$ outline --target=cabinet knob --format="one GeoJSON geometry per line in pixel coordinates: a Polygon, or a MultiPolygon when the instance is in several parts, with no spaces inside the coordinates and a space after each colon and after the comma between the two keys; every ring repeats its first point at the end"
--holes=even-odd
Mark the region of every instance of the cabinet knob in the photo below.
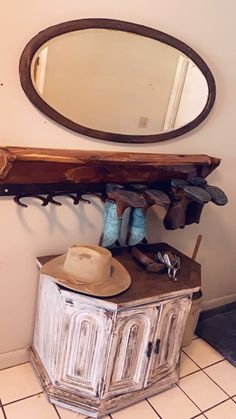
{"type": "Polygon", "coordinates": [[[146,353],[148,358],[150,358],[152,350],[152,343],[150,340],[148,343],[148,348],[146,353]]]}
{"type": "Polygon", "coordinates": [[[160,349],[160,344],[161,340],[159,339],[156,340],[155,353],[158,354],[160,349]]]}

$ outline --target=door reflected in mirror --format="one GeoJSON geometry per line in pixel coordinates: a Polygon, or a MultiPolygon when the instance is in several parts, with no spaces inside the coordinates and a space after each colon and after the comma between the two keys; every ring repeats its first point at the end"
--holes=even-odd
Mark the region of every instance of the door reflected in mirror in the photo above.
{"type": "MultiPolygon", "coordinates": [[[[55,115],[59,115],[66,121],[70,121],[76,131],[84,133],[83,129],[88,129],[88,135],[118,141],[136,142],[155,141],[171,138],[179,135],[184,131],[189,131],[185,127],[198,125],[197,120],[203,119],[202,115],[209,106],[209,82],[200,67],[181,50],[171,45],[148,36],[114,28],[90,27],[66,32],[52,37],[42,44],[32,55],[29,72],[33,86],[43,103],[48,105],[44,112],[55,119],[46,109],[53,109],[55,115]]],[[[140,25],[128,24],[135,27],[140,25]]]]}

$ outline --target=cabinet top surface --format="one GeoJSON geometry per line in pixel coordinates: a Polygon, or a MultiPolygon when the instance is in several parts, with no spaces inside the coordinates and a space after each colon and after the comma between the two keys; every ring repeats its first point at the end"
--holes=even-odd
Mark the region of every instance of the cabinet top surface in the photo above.
{"type": "MultiPolygon", "coordinates": [[[[199,290],[201,283],[201,265],[167,244],[163,243],[158,244],[144,245],[137,246],[139,249],[150,257],[158,251],[171,250],[180,257],[181,263],[181,268],[177,276],[179,281],[174,282],[169,279],[167,273],[160,274],[148,272],[131,257],[130,248],[118,248],[112,250],[113,255],[119,262],[123,264],[130,274],[132,281],[130,288],[121,294],[111,297],[103,298],[101,299],[117,304],[125,304],[134,301],[149,299],[160,297],[160,298],[177,294],[184,293],[185,290],[189,292],[199,290]]],[[[46,256],[42,257],[38,257],[38,262],[42,265],[51,259],[56,256],[46,256]]]]}

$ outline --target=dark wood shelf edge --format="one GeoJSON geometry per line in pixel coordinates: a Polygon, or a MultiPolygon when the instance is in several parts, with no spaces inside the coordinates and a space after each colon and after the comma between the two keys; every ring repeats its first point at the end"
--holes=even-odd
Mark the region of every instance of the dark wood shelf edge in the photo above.
{"type": "Polygon", "coordinates": [[[89,184],[103,184],[111,182],[127,184],[128,183],[150,183],[167,182],[174,178],[181,178],[185,179],[189,175],[195,175],[206,177],[219,165],[221,160],[218,158],[205,155],[158,154],[150,153],[108,152],[90,150],[86,151],[82,150],[45,149],[39,148],[4,147],[0,147],[0,185],[13,184],[23,185],[32,184],[66,184],[70,185],[89,184]]]}

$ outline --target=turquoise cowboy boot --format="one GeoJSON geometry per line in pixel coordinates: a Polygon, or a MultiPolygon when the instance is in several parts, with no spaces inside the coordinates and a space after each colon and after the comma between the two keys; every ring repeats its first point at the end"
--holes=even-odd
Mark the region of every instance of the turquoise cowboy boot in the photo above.
{"type": "Polygon", "coordinates": [[[146,238],[147,234],[147,223],[146,212],[144,209],[140,208],[133,208],[131,212],[129,229],[128,234],[127,243],[129,246],[133,246],[138,244],[139,243],[143,242],[147,242],[146,238]]]}
{"type": "Polygon", "coordinates": [[[103,247],[111,247],[116,245],[117,244],[120,233],[121,225],[122,221],[122,217],[118,217],[117,212],[117,203],[113,202],[106,201],[104,207],[104,223],[102,236],[100,241],[100,245],[103,247]]]}
{"type": "Polygon", "coordinates": [[[122,220],[122,215],[119,214],[118,207],[116,201],[108,199],[108,196],[110,192],[118,190],[123,190],[124,186],[117,184],[112,184],[108,183],[106,187],[106,194],[107,194],[104,206],[104,220],[103,231],[99,242],[100,246],[104,247],[108,247],[119,246],[119,241],[118,241],[120,233],[122,220]]]}

